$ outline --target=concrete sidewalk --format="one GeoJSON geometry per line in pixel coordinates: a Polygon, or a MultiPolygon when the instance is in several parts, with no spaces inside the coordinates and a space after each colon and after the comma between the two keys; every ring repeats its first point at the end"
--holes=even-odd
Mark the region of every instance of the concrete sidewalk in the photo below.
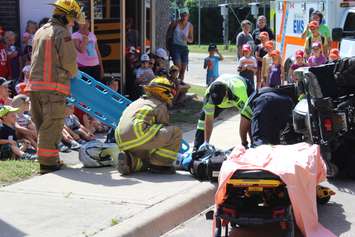
{"type": "MultiPolygon", "coordinates": [[[[9,186],[0,188],[0,237],[44,236],[77,237],[81,236],[114,237],[132,236],[137,237],[154,237],[159,236],[208,207],[212,204],[215,190],[215,185],[208,182],[200,182],[193,179],[189,173],[181,171],[174,175],[156,175],[145,173],[141,173],[122,178],[114,168],[83,169],[78,163],[77,153],[71,153],[63,156],[66,163],[72,166],[51,174],[40,176],[9,186]]],[[[219,148],[227,149],[239,143],[238,132],[239,116],[235,115],[222,122],[218,122],[212,137],[211,142],[219,148]]],[[[189,142],[193,141],[194,131],[184,134],[184,138],[189,142]]]]}

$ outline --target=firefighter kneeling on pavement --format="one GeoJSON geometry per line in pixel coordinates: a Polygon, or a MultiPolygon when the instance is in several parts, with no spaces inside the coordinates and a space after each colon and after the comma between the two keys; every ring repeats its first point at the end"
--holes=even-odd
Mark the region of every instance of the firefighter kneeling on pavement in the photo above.
{"type": "Polygon", "coordinates": [[[177,127],[173,126],[169,126],[169,118],[168,105],[172,103],[175,92],[173,85],[169,80],[163,77],[157,77],[151,81],[148,85],[144,87],[145,95],[128,106],[121,117],[117,129],[116,127],[115,135],[118,146],[121,151],[118,158],[118,171],[123,175],[127,175],[133,172],[144,171],[149,171],[155,173],[175,173],[175,169],[173,165],[177,158],[178,152],[182,139],[182,131],[177,127]]]}

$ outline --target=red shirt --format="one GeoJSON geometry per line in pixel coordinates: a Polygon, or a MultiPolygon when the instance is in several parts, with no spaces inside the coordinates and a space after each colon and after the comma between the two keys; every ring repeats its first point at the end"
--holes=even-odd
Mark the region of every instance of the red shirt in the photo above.
{"type": "Polygon", "coordinates": [[[85,113],[86,115],[86,113],[79,109],[75,107],[74,109],[74,113],[78,118],[81,124],[85,124],[83,122],[83,117],[85,113]]]}
{"type": "Polygon", "coordinates": [[[4,45],[0,43],[0,77],[5,77],[3,78],[9,79],[10,73],[10,66],[8,61],[6,49],[4,45]]]}

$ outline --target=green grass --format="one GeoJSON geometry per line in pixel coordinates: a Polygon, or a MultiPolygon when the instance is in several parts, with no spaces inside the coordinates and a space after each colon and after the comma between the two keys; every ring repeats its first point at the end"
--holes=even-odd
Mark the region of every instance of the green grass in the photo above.
{"type": "Polygon", "coordinates": [[[16,160],[9,160],[5,161],[0,161],[0,185],[5,185],[20,181],[27,178],[32,176],[39,172],[39,163],[37,162],[28,161],[16,160]]]}
{"type": "MultiPolygon", "coordinates": [[[[229,45],[228,50],[227,48],[226,50],[224,45],[217,45],[218,48],[220,53],[223,55],[235,56],[236,54],[236,45],[229,45]]],[[[208,52],[208,45],[189,45],[189,51],[193,53],[203,53],[207,54],[208,52]]]]}
{"type": "Polygon", "coordinates": [[[206,89],[206,87],[202,86],[195,85],[191,85],[191,87],[188,92],[190,93],[194,93],[198,96],[200,97],[204,97],[206,89]]]}
{"type": "Polygon", "coordinates": [[[177,127],[178,126],[184,130],[184,131],[188,131],[194,128],[199,118],[201,109],[202,109],[203,103],[203,98],[205,93],[206,87],[194,85],[191,85],[191,88],[189,89],[189,93],[193,93],[197,95],[196,97],[192,99],[187,101],[182,107],[174,108],[171,112],[170,120],[173,125],[174,123],[177,127]]]}

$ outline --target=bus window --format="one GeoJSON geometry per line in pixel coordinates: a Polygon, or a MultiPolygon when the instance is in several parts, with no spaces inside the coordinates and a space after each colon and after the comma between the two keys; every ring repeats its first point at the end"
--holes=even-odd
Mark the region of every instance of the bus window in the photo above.
{"type": "Polygon", "coordinates": [[[94,0],[94,7],[95,5],[94,12],[94,16],[96,20],[109,19],[120,19],[120,0],[94,0]]]}
{"type": "Polygon", "coordinates": [[[349,12],[346,18],[345,24],[344,25],[344,29],[342,30],[347,31],[355,31],[355,13],[349,12]]]}

